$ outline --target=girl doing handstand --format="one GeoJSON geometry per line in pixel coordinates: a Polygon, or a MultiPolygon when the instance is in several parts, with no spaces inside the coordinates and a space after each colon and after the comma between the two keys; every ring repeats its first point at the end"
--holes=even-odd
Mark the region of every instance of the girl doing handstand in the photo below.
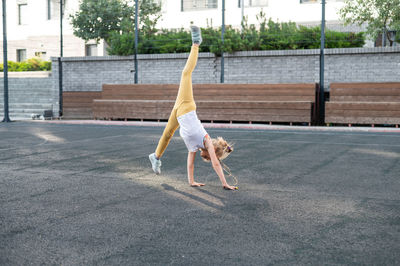
{"type": "Polygon", "coordinates": [[[196,105],[193,98],[192,79],[192,73],[197,63],[199,48],[202,41],[200,28],[191,25],[192,43],[191,51],[182,73],[179,89],[176,101],[162,136],[159,141],[156,151],[149,156],[153,171],[157,174],[161,173],[161,158],[173,135],[180,125],[180,134],[184,141],[188,149],[187,166],[188,179],[190,186],[197,187],[206,185],[204,184],[195,182],[194,177],[194,162],[197,151],[200,149],[202,158],[206,161],[211,161],[212,165],[220,180],[224,189],[231,190],[237,189],[237,187],[231,186],[226,181],[220,161],[226,158],[233,150],[230,144],[220,137],[216,139],[211,139],[198,118],[196,112],[196,105]]]}

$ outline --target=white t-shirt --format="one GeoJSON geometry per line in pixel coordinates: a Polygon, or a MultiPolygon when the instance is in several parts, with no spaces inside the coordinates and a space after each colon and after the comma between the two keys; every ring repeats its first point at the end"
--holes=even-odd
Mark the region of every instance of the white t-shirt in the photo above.
{"type": "Polygon", "coordinates": [[[200,148],[204,149],[204,138],[207,134],[207,133],[201,123],[197,116],[196,111],[191,111],[177,118],[180,126],[180,135],[183,139],[189,151],[196,152],[200,148]]]}

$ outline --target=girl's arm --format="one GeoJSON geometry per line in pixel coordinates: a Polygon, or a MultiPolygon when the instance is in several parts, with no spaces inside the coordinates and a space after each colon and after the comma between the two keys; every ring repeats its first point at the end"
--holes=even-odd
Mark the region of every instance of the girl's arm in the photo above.
{"type": "Polygon", "coordinates": [[[191,187],[192,186],[196,187],[200,186],[204,186],[205,184],[195,182],[194,179],[194,164],[196,153],[197,152],[189,152],[188,154],[187,163],[188,181],[191,187]]]}
{"type": "Polygon", "coordinates": [[[223,170],[219,161],[215,153],[215,151],[211,138],[207,136],[205,139],[205,146],[208,151],[211,161],[213,168],[217,174],[224,188],[233,190],[236,189],[234,186],[230,186],[227,182],[224,175],[223,170]]]}

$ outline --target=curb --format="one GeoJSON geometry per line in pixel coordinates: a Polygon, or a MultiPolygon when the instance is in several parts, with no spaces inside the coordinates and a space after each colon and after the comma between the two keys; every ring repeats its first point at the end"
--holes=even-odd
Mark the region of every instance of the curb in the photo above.
{"type": "MultiPolygon", "coordinates": [[[[334,132],[370,132],[393,133],[400,133],[400,128],[388,128],[366,127],[327,127],[319,126],[296,126],[274,125],[250,124],[234,124],[212,123],[202,123],[205,128],[228,129],[236,129],[259,130],[282,130],[309,131],[334,132]]],[[[37,123],[60,124],[87,125],[101,125],[124,126],[139,126],[160,127],[164,127],[166,124],[166,122],[158,122],[122,121],[113,121],[91,120],[36,120],[31,122],[37,123]]]]}

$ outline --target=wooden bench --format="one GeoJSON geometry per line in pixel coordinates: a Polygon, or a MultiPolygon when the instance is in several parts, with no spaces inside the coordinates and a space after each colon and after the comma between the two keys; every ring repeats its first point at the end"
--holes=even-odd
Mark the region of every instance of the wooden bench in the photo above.
{"type": "Polygon", "coordinates": [[[400,123],[400,83],[332,83],[330,87],[330,101],[326,102],[325,123],[347,124],[350,126],[353,124],[369,124],[373,126],[376,124],[389,124],[398,126],[400,123]]]}
{"type": "MultiPolygon", "coordinates": [[[[311,123],[313,118],[313,105],[315,98],[316,84],[193,84],[193,91],[199,119],[205,121],[228,121],[265,122],[296,122],[311,123]]],[[[178,89],[178,84],[141,84],[115,85],[105,84],[102,89],[101,98],[93,100],[93,114],[95,119],[138,119],[167,120],[174,105],[178,89]]]]}
{"type": "Polygon", "coordinates": [[[92,119],[93,115],[92,110],[93,100],[101,98],[101,92],[63,92],[63,118],[74,119],[92,119]]]}

